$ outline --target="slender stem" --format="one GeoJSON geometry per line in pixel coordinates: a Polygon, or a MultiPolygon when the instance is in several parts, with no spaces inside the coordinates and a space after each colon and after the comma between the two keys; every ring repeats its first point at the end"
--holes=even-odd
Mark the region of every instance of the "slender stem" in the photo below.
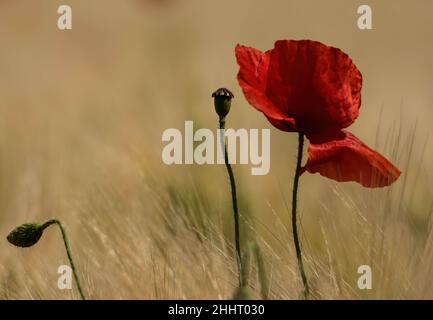
{"type": "MultiPolygon", "coordinates": [[[[224,153],[225,163],[229,177],[231,186],[232,203],[233,207],[234,215],[235,239],[236,255],[238,268],[239,278],[239,286],[241,287],[243,286],[242,271],[243,264],[242,263],[241,247],[240,240],[240,236],[239,215],[237,201],[236,186],[235,179],[233,171],[229,162],[228,155],[227,146],[224,140],[221,141],[224,145],[224,153]]],[[[225,120],[220,118],[219,123],[221,131],[225,129],[225,120]]]]}
{"type": "Polygon", "coordinates": [[[56,219],[51,219],[44,223],[42,226],[44,229],[53,224],[57,224],[60,228],[63,240],[67,254],[70,265],[73,272],[74,277],[82,300],[86,300],[86,298],[83,292],[78,276],[72,256],[71,251],[65,229],[60,221],[56,219]]]}
{"type": "Polygon", "coordinates": [[[305,272],[302,259],[302,254],[299,240],[298,236],[297,223],[297,196],[298,190],[299,180],[301,173],[301,167],[303,151],[304,139],[304,134],[299,132],[298,139],[298,147],[296,168],[293,186],[292,201],[292,226],[294,243],[297,257],[298,265],[302,280],[304,288],[303,294],[305,299],[308,299],[309,289],[305,272]]]}

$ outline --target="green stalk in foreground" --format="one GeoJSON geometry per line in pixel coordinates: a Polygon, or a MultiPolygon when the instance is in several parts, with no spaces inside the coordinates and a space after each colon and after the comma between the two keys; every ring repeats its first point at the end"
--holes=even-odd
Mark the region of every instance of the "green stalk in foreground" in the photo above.
{"type": "Polygon", "coordinates": [[[84,301],[86,299],[81,286],[75,266],[72,256],[71,251],[66,233],[64,228],[62,224],[59,220],[55,219],[51,219],[42,224],[36,223],[26,223],[19,226],[12,230],[7,237],[8,241],[15,246],[24,248],[33,246],[38,242],[42,235],[45,229],[51,225],[56,224],[60,228],[63,240],[71,268],[81,297],[84,301]]]}
{"type": "MultiPolygon", "coordinates": [[[[236,256],[238,271],[239,283],[239,287],[242,288],[244,284],[243,285],[242,268],[243,268],[242,259],[240,239],[240,231],[238,206],[237,202],[236,185],[234,174],[230,164],[228,156],[227,147],[225,143],[224,135],[225,134],[221,133],[222,137],[221,142],[224,146],[224,153],[225,163],[230,180],[232,200],[234,215],[235,238],[236,256]]],[[[224,88],[220,88],[211,95],[214,99],[214,103],[215,109],[219,117],[219,127],[221,130],[225,130],[225,118],[229,112],[231,105],[231,100],[235,97],[228,89],[224,88]]]]}
{"type": "Polygon", "coordinates": [[[297,196],[298,190],[299,180],[301,173],[301,168],[303,152],[304,140],[304,134],[299,132],[298,141],[298,145],[297,160],[294,179],[293,185],[292,196],[292,227],[294,243],[296,251],[298,266],[301,276],[304,288],[303,294],[305,299],[308,299],[309,292],[309,288],[303,264],[302,255],[300,244],[298,236],[297,223],[297,196]]]}

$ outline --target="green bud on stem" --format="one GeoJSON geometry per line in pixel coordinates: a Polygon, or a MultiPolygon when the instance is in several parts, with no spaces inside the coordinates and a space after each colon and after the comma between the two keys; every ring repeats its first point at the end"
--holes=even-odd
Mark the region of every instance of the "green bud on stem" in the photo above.
{"type": "Polygon", "coordinates": [[[227,114],[229,113],[231,105],[231,101],[234,97],[233,93],[227,89],[225,88],[218,88],[212,95],[213,99],[214,97],[214,102],[215,110],[221,120],[224,120],[227,114]]]}
{"type": "Polygon", "coordinates": [[[10,243],[18,247],[30,247],[37,243],[41,237],[43,233],[44,227],[42,224],[34,223],[25,223],[13,229],[8,235],[7,239],[10,243]]]}

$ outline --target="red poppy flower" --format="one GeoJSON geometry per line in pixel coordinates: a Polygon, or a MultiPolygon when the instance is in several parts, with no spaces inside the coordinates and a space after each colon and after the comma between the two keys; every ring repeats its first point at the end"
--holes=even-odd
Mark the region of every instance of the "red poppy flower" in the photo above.
{"type": "Polygon", "coordinates": [[[308,152],[308,160],[303,170],[312,173],[317,173],[338,181],[355,181],[367,187],[381,187],[389,185],[397,179],[401,172],[382,156],[367,146],[352,134],[343,130],[354,122],[358,116],[361,100],[362,76],[350,57],[339,49],[312,40],[278,40],[272,50],[262,52],[254,48],[237,45],[235,51],[239,66],[238,81],[249,103],[264,114],[273,125],[283,131],[304,133],[310,141],[308,152]]]}

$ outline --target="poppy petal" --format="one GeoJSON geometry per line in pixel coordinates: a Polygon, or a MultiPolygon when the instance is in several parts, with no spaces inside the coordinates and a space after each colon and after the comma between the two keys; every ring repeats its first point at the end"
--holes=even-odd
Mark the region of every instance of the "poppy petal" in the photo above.
{"type": "Polygon", "coordinates": [[[254,48],[243,46],[238,44],[235,50],[237,61],[240,67],[240,69],[237,77],[239,83],[248,102],[259,111],[263,112],[272,124],[281,130],[288,131],[297,131],[295,121],[293,118],[285,114],[278,109],[266,95],[265,91],[267,82],[267,73],[269,65],[269,61],[270,51],[262,53],[262,52],[254,48]]]}
{"type": "Polygon", "coordinates": [[[270,50],[266,77],[261,78],[266,81],[265,94],[280,111],[296,120],[299,131],[314,133],[332,129],[337,130],[348,127],[357,119],[361,101],[362,75],[352,61],[350,57],[339,49],[312,40],[280,40],[275,43],[274,49],[270,50]]]}
{"type": "Polygon", "coordinates": [[[318,173],[324,176],[340,182],[353,181],[357,182],[366,187],[374,188],[388,186],[398,179],[401,173],[394,165],[381,155],[367,146],[354,135],[346,131],[341,131],[332,134],[316,136],[312,135],[306,136],[310,139],[310,144],[308,148],[308,160],[303,170],[312,173],[318,173]]]}

